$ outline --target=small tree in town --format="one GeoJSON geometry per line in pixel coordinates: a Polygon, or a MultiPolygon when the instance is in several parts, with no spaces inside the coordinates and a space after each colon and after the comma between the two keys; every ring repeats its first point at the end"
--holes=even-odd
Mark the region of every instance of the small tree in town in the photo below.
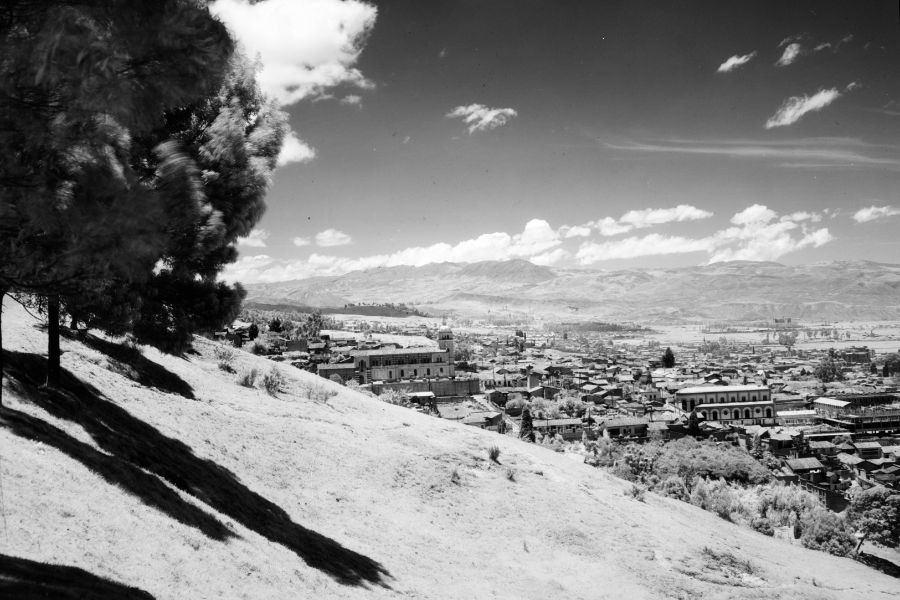
{"type": "Polygon", "coordinates": [[[829,383],[835,381],[840,381],[843,377],[842,371],[838,366],[833,356],[829,355],[822,358],[814,371],[815,377],[824,383],[829,383]]]}
{"type": "Polygon", "coordinates": [[[668,346],[662,356],[662,363],[664,368],[671,368],[675,366],[675,357],[673,351],[668,346]]]}
{"type": "Polygon", "coordinates": [[[535,435],[532,418],[530,410],[526,407],[523,411],[520,432],[520,438],[531,442],[535,442],[535,435]]]}

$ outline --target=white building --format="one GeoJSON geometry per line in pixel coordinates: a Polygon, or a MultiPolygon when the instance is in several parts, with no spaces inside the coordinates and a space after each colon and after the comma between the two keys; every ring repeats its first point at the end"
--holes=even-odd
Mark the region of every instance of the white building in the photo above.
{"type": "Polygon", "coordinates": [[[734,386],[699,386],[683,388],[675,393],[675,403],[688,413],[696,411],[699,416],[711,421],[716,421],[726,424],[755,425],[776,425],[776,416],[774,402],[769,387],[757,385],[736,385],[734,386]]]}

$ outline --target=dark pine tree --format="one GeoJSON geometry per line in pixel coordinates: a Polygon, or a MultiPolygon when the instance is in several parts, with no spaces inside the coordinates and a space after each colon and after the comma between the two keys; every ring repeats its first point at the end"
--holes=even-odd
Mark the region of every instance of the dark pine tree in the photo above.
{"type": "Polygon", "coordinates": [[[536,439],[533,424],[532,417],[529,408],[526,407],[523,411],[520,430],[520,438],[530,442],[535,442],[536,439]]]}
{"type": "Polygon", "coordinates": [[[667,347],[662,357],[662,363],[664,368],[671,368],[675,366],[675,357],[673,352],[670,347],[667,347]]]}

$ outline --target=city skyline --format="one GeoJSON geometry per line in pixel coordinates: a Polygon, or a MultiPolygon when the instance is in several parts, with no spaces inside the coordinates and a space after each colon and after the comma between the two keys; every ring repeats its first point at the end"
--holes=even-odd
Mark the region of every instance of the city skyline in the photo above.
{"type": "Polygon", "coordinates": [[[339,274],[361,268],[517,258],[559,267],[619,268],[693,265],[726,260],[774,260],[791,264],[850,258],[895,262],[900,246],[894,234],[900,219],[897,183],[900,172],[900,75],[895,67],[900,50],[897,3],[725,3],[697,2],[675,7],[648,3],[458,2],[443,3],[267,0],[252,6],[240,0],[218,0],[212,7],[260,62],[263,90],[281,101],[293,127],[267,199],[268,212],[240,246],[241,258],[224,276],[250,283],[339,274]]]}

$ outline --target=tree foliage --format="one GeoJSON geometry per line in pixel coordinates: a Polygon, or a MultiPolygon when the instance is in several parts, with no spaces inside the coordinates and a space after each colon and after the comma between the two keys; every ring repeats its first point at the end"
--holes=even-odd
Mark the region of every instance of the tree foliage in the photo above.
{"type": "Polygon", "coordinates": [[[664,368],[673,368],[675,365],[675,357],[671,347],[667,347],[665,351],[662,356],[662,364],[664,368]]]}
{"type": "Polygon", "coordinates": [[[832,355],[828,355],[822,358],[814,370],[815,377],[824,383],[829,383],[835,381],[839,381],[843,379],[843,373],[832,355]]]}
{"type": "Polygon", "coordinates": [[[862,536],[860,544],[866,539],[891,547],[897,547],[900,543],[900,494],[879,486],[856,493],[851,500],[849,515],[850,520],[862,536]]]}

